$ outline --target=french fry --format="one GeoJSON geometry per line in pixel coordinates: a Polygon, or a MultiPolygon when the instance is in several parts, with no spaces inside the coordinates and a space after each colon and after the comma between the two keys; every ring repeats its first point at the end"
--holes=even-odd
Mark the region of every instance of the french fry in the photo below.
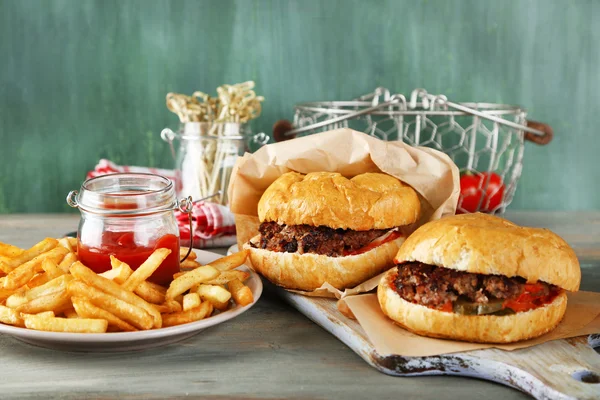
{"type": "Polygon", "coordinates": [[[29,300],[61,291],[66,290],[69,282],[73,279],[73,275],[68,275],[64,274],[40,286],[33,288],[29,290],[24,293],[25,298],[29,300]]]}
{"type": "Polygon", "coordinates": [[[174,300],[169,300],[167,299],[164,304],[158,305],[156,307],[158,311],[162,314],[169,313],[181,312],[182,310],[182,304],[174,300]]]}
{"type": "Polygon", "coordinates": [[[28,315],[24,317],[25,326],[30,329],[44,331],[61,332],[84,333],[104,333],[107,331],[108,323],[105,319],[88,319],[80,318],[74,319],[51,317],[52,318],[35,315],[28,315]]]}
{"type": "MultiPolygon", "coordinates": [[[[97,275],[91,270],[79,262],[77,262],[72,265],[70,270],[72,275],[76,278],[80,279],[84,282],[99,289],[108,294],[139,308],[143,309],[151,316],[154,321],[153,326],[159,329],[162,325],[162,319],[160,313],[155,306],[147,302],[133,293],[123,289],[123,288],[114,282],[97,275]]],[[[122,317],[113,312],[113,313],[123,319],[122,317]]]]}
{"type": "Polygon", "coordinates": [[[0,322],[6,324],[12,325],[23,326],[23,322],[20,313],[13,309],[5,306],[0,305],[0,322]]]}
{"type": "Polygon", "coordinates": [[[13,258],[17,257],[22,254],[24,250],[18,247],[0,242],[0,256],[2,256],[8,258],[13,258]]]}
{"type": "Polygon", "coordinates": [[[179,325],[200,320],[208,316],[212,313],[213,308],[211,302],[203,302],[200,306],[186,311],[176,312],[178,313],[165,314],[163,317],[163,326],[167,327],[172,326],[179,325]]]}
{"type": "Polygon", "coordinates": [[[213,304],[216,309],[223,311],[229,307],[229,301],[233,295],[229,291],[222,287],[217,285],[201,284],[196,291],[202,300],[203,301],[208,301],[213,304]]]}
{"type": "Polygon", "coordinates": [[[158,284],[148,281],[142,284],[154,288],[152,289],[164,295],[166,295],[167,288],[158,284]]]}
{"type": "Polygon", "coordinates": [[[120,268],[113,268],[110,270],[100,273],[98,273],[98,275],[110,280],[113,281],[120,276],[123,271],[123,268],[119,267],[120,268]]]}
{"type": "Polygon", "coordinates": [[[84,298],[78,297],[72,297],[73,306],[78,316],[83,318],[104,319],[108,321],[109,326],[113,326],[122,331],[137,331],[138,329],[109,312],[96,306],[84,298]]]}
{"type": "Polygon", "coordinates": [[[65,237],[58,240],[59,245],[65,248],[71,253],[75,251],[76,251],[77,247],[74,249],[68,239],[68,238],[65,237]]]}
{"type": "Polygon", "coordinates": [[[4,302],[6,300],[15,293],[15,290],[9,289],[5,289],[1,287],[0,288],[0,303],[4,302]]]}
{"type": "Polygon", "coordinates": [[[173,280],[174,280],[182,276],[186,273],[185,271],[181,271],[176,273],[173,275],[173,280]]]}
{"type": "Polygon", "coordinates": [[[111,280],[120,285],[124,283],[131,275],[134,271],[125,263],[119,263],[121,264],[117,267],[100,274],[98,275],[110,280],[111,280]]]}
{"type": "Polygon", "coordinates": [[[219,259],[210,263],[214,267],[221,271],[225,271],[234,269],[244,264],[249,253],[249,250],[244,250],[219,259]]]}
{"type": "Polygon", "coordinates": [[[78,242],[77,238],[73,237],[67,237],[67,239],[69,242],[72,248],[76,250],[78,249],[78,242]]]}
{"type": "Polygon", "coordinates": [[[237,279],[233,279],[228,283],[228,287],[235,302],[241,306],[245,306],[250,304],[254,301],[252,292],[248,286],[244,285],[241,281],[237,279]]]}
{"type": "MultiPolygon", "coordinates": [[[[75,280],[69,283],[68,290],[71,296],[87,298],[93,304],[113,314],[123,320],[128,322],[137,328],[146,330],[152,328],[153,324],[153,317],[141,308],[126,302],[102,291],[94,287],[77,280],[75,280]]],[[[107,280],[107,282],[115,283],[107,280]]]]}
{"type": "Polygon", "coordinates": [[[114,256],[112,255],[110,255],[111,264],[111,268],[114,269],[118,268],[119,267],[123,264],[127,264],[121,261],[114,256]]]}
{"type": "Polygon", "coordinates": [[[194,260],[191,260],[187,259],[182,263],[180,264],[180,268],[183,269],[195,269],[203,265],[194,260]]]}
{"type": "Polygon", "coordinates": [[[194,308],[195,308],[201,305],[200,296],[196,293],[187,293],[183,298],[183,311],[187,311],[194,308]]]}
{"type": "Polygon", "coordinates": [[[122,286],[125,290],[132,291],[137,288],[141,282],[149,278],[161,264],[167,256],[171,253],[171,249],[159,248],[154,251],[140,267],[136,269],[122,286]]]}
{"type": "Polygon", "coordinates": [[[63,312],[66,318],[80,318],[74,308],[70,308],[64,311],[63,312]]]}
{"type": "Polygon", "coordinates": [[[21,291],[13,294],[6,299],[5,305],[11,309],[15,309],[20,306],[28,302],[29,300],[23,291],[21,291]]]}
{"type": "MultiPolygon", "coordinates": [[[[193,249],[192,249],[186,260],[187,261],[188,260],[193,261],[191,260],[196,260],[197,256],[193,249]]],[[[181,247],[180,250],[180,258],[182,258],[186,256],[188,252],[188,248],[186,247],[181,247]]]]}
{"type": "Polygon", "coordinates": [[[183,310],[182,306],[182,302],[172,299],[168,300],[166,300],[165,303],[172,311],[170,312],[179,312],[183,310]]]}
{"type": "Polygon", "coordinates": [[[40,312],[42,313],[33,314],[21,313],[21,318],[26,317],[32,315],[34,315],[45,318],[50,318],[55,317],[55,313],[52,311],[51,311],[40,312]]]}
{"type": "Polygon", "coordinates": [[[121,268],[127,271],[127,279],[133,273],[133,269],[126,263],[119,260],[115,257],[111,255],[110,257],[111,261],[111,265],[112,269],[117,269],[121,268]]]}
{"type": "Polygon", "coordinates": [[[25,286],[26,288],[30,289],[43,285],[48,282],[50,281],[49,276],[44,272],[42,273],[38,273],[33,276],[27,283],[25,286]]]}
{"type": "Polygon", "coordinates": [[[7,274],[19,266],[26,263],[47,252],[53,249],[58,245],[58,240],[51,238],[46,238],[29,249],[26,250],[17,256],[1,264],[0,267],[7,274]]]}
{"type": "Polygon", "coordinates": [[[193,286],[210,280],[215,278],[219,275],[219,271],[215,268],[209,265],[206,265],[199,268],[195,269],[180,276],[171,282],[166,294],[166,299],[173,299],[188,290],[193,286]]]}
{"type": "MultiPolygon", "coordinates": [[[[42,265],[41,265],[47,276],[50,280],[54,279],[66,273],[63,270],[59,268],[57,263],[51,259],[47,258],[43,260],[42,265]]],[[[73,253],[68,253],[71,254],[73,253]]]]}
{"type": "Polygon", "coordinates": [[[24,285],[33,277],[36,272],[41,272],[41,264],[44,259],[48,258],[56,262],[62,259],[68,251],[62,247],[54,247],[54,248],[20,265],[11,271],[4,279],[4,288],[11,289],[15,289],[24,285]]]}
{"type": "Polygon", "coordinates": [[[70,306],[70,296],[66,289],[61,290],[61,291],[38,297],[18,306],[16,310],[23,313],[35,314],[47,311],[52,311],[56,313],[62,312],[62,311],[70,306]]]}
{"type": "Polygon", "coordinates": [[[236,270],[231,271],[223,271],[220,275],[215,278],[208,281],[206,283],[215,285],[219,285],[226,284],[235,279],[242,281],[242,282],[248,279],[250,275],[248,272],[236,270]]]}
{"type": "Polygon", "coordinates": [[[153,304],[161,304],[165,302],[166,289],[159,285],[150,282],[144,281],[135,289],[134,293],[136,294],[146,301],[153,304]]]}
{"type": "Polygon", "coordinates": [[[71,265],[78,260],[77,255],[74,253],[68,253],[59,264],[58,267],[66,273],[68,273],[71,265]]]}

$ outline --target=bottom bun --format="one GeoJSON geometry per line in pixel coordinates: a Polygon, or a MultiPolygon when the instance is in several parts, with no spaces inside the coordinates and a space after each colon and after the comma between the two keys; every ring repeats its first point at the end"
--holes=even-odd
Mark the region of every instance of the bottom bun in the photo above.
{"type": "MultiPolygon", "coordinates": [[[[401,237],[361,254],[341,257],[334,257],[309,253],[302,254],[298,253],[278,252],[262,249],[254,248],[245,243],[244,248],[250,250],[249,257],[252,268],[273,283],[288,289],[307,291],[312,291],[327,283],[340,290],[353,287],[383,272],[393,266],[393,259],[405,238],[401,237]]],[[[256,242],[258,235],[250,241],[256,242]]]]}
{"type": "Polygon", "coordinates": [[[431,337],[482,343],[509,343],[529,339],[540,336],[554,329],[562,319],[565,313],[567,304],[567,295],[563,293],[556,297],[553,302],[541,307],[532,310],[504,316],[483,315],[475,316],[469,316],[440,311],[404,300],[391,286],[391,278],[397,271],[396,267],[384,275],[378,287],[378,299],[383,313],[399,325],[416,334],[431,337]]]}

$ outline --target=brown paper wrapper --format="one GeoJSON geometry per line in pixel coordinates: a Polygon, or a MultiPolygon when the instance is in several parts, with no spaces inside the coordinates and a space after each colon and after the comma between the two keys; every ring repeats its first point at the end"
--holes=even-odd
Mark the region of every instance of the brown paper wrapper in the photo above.
{"type": "MultiPolygon", "coordinates": [[[[412,147],[400,142],[383,141],[362,133],[348,129],[339,129],[265,146],[253,154],[246,154],[238,160],[233,170],[228,192],[230,207],[235,216],[239,248],[258,233],[257,205],[264,191],[281,175],[290,171],[295,171],[303,174],[322,171],[337,172],[349,177],[368,172],[384,172],[397,178],[413,187],[421,199],[423,214],[420,224],[449,215],[454,214],[460,191],[459,170],[447,155],[439,151],[423,147],[412,147]]],[[[335,297],[339,298],[352,294],[360,293],[373,289],[379,280],[371,280],[352,289],[342,292],[327,284],[312,292],[300,292],[305,295],[335,297]]]]}
{"type": "Polygon", "coordinates": [[[380,308],[376,294],[367,294],[349,297],[339,301],[347,306],[365,331],[371,342],[380,355],[397,355],[415,357],[433,356],[443,354],[491,348],[495,348],[509,351],[529,347],[550,341],[595,333],[600,333],[600,293],[584,292],[568,293],[567,309],[563,319],[556,329],[542,336],[529,340],[508,344],[482,344],[431,338],[417,335],[408,331],[397,325],[384,315],[380,308]]]}

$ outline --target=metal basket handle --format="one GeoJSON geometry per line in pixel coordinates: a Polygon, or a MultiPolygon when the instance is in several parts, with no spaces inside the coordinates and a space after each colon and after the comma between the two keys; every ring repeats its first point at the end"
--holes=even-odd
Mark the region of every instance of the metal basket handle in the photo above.
{"type": "Polygon", "coordinates": [[[553,137],[553,129],[548,125],[543,123],[532,121],[527,121],[527,126],[523,125],[473,109],[457,103],[447,101],[444,96],[434,96],[426,94],[426,96],[440,105],[445,106],[493,121],[515,129],[521,130],[525,132],[525,139],[533,142],[539,145],[544,145],[550,142],[553,137]]]}
{"type": "Polygon", "coordinates": [[[536,130],[540,131],[544,133],[543,135],[536,135],[529,132],[525,132],[525,139],[530,141],[539,145],[545,145],[549,143],[553,138],[553,130],[551,126],[547,124],[541,122],[533,121],[527,121],[527,126],[536,130]]]}
{"type": "MultiPolygon", "coordinates": [[[[433,95],[429,94],[423,89],[415,89],[411,94],[411,99],[407,106],[413,109],[417,107],[417,97],[421,98],[421,103],[424,108],[429,108],[432,110],[437,106],[446,108],[448,107],[473,115],[478,116],[509,127],[520,130],[525,131],[525,139],[530,141],[539,145],[544,145],[550,142],[553,137],[553,130],[549,125],[534,121],[528,121],[526,126],[476,110],[461,104],[448,101],[445,95],[433,95]]],[[[294,128],[293,124],[287,120],[280,120],[275,123],[273,127],[273,136],[276,142],[292,139],[298,134],[316,129],[364,115],[368,114],[381,108],[388,107],[400,103],[404,106],[407,104],[406,99],[402,94],[395,94],[389,98],[389,100],[361,110],[341,116],[326,120],[299,128],[294,128]]],[[[364,99],[374,98],[374,100],[378,98],[380,94],[385,93],[383,88],[378,88],[371,98],[368,94],[360,98],[364,99]]]]}
{"type": "Polygon", "coordinates": [[[406,98],[402,95],[393,95],[389,101],[385,101],[374,106],[370,107],[345,115],[337,117],[300,128],[294,128],[292,123],[287,120],[280,120],[275,123],[273,127],[273,135],[276,142],[286,140],[293,139],[297,134],[340,122],[367,114],[368,114],[381,108],[387,107],[395,104],[402,103],[406,104],[406,98]]]}

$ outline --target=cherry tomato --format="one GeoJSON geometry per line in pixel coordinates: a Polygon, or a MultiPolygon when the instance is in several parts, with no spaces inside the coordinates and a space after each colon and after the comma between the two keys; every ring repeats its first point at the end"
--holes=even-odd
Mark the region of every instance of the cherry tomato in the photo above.
{"type": "Polygon", "coordinates": [[[473,174],[467,173],[461,176],[460,182],[461,190],[461,196],[458,207],[457,213],[471,213],[479,211],[484,212],[492,212],[501,204],[504,194],[505,188],[501,178],[498,174],[491,172],[485,172],[473,174]],[[485,193],[483,188],[489,176],[489,181],[485,193]]]}

